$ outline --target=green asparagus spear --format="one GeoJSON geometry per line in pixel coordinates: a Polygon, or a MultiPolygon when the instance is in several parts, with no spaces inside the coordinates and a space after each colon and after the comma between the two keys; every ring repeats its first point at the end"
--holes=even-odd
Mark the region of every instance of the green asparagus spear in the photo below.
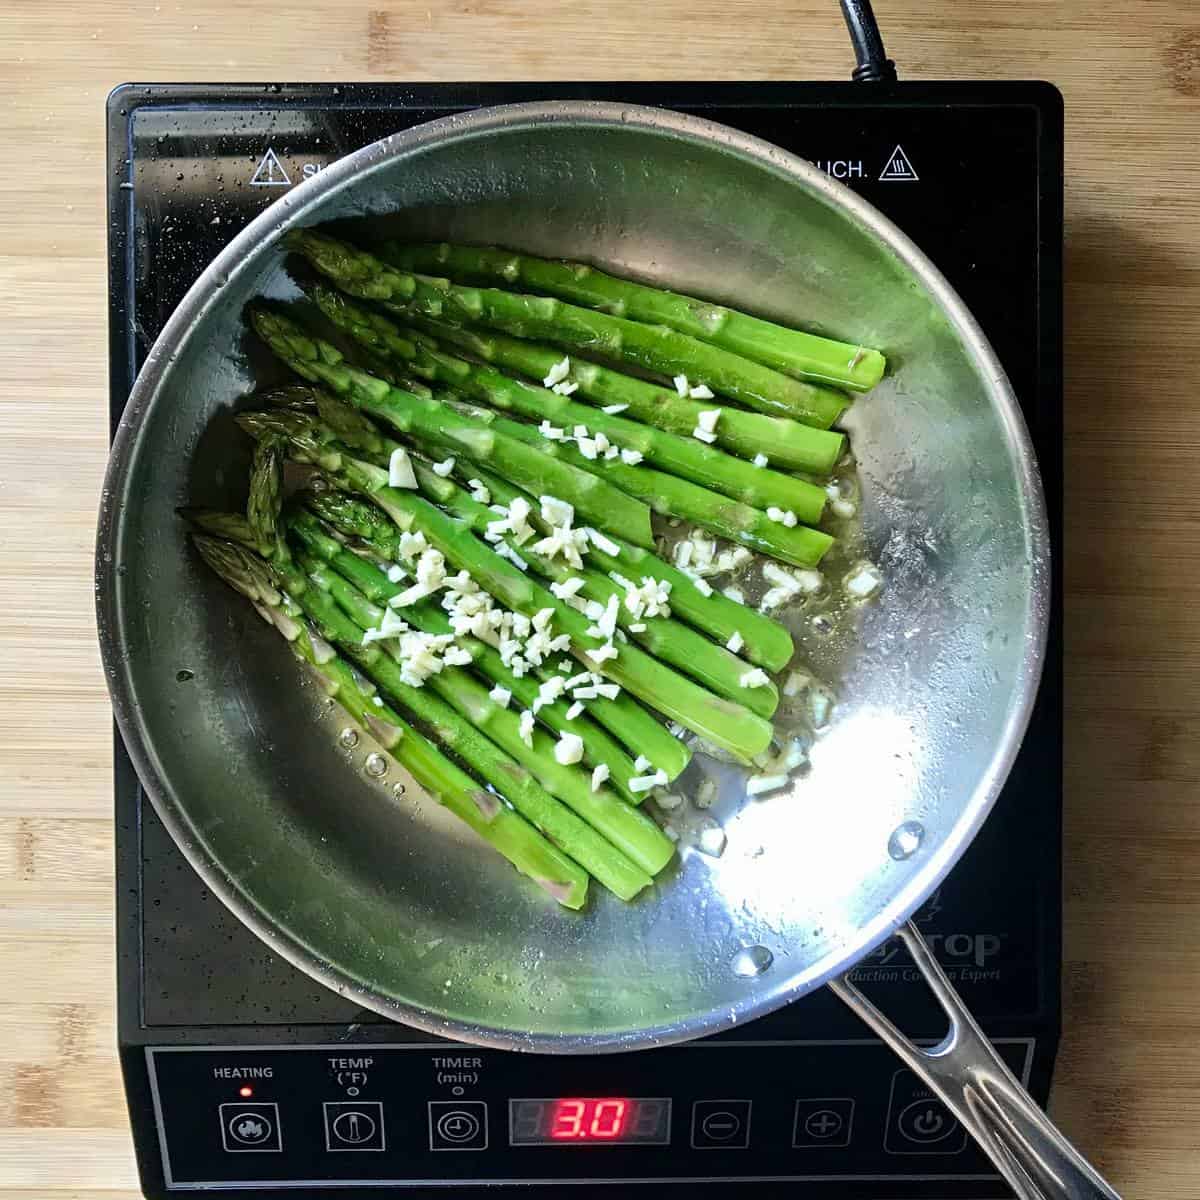
{"type": "Polygon", "coordinates": [[[375,643],[363,645],[363,630],[342,612],[335,601],[290,563],[271,563],[289,593],[330,642],[336,645],[392,699],[421,718],[439,739],[500,791],[518,811],[592,875],[622,899],[629,900],[651,882],[648,874],[544,789],[527,770],[475,728],[478,722],[466,719],[428,689],[408,685],[399,664],[375,643]]]}
{"type": "MultiPolygon", "coordinates": [[[[745,644],[741,653],[751,662],[773,672],[779,671],[791,660],[794,649],[790,633],[778,622],[715,591],[707,593],[699,588],[695,580],[649,551],[615,539],[620,551],[614,557],[593,544],[588,553],[589,562],[610,574],[614,572],[635,580],[651,577],[671,584],[671,607],[674,614],[725,645],[736,632],[745,644]]],[[[489,488],[493,501],[508,505],[518,494],[532,504],[535,498],[480,467],[477,476],[489,488]]]]}
{"type": "MultiPolygon", "coordinates": [[[[518,714],[492,699],[487,689],[465,669],[450,666],[430,676],[426,683],[466,720],[529,771],[548,793],[560,800],[651,877],[659,872],[674,856],[673,844],[644,813],[621,801],[611,790],[602,786],[593,791],[587,774],[575,766],[557,761],[554,739],[535,727],[527,743],[520,734],[518,714]]],[[[333,597],[338,606],[363,630],[379,627],[384,610],[368,600],[349,581],[310,555],[303,553],[302,562],[310,580],[333,597]]]]}
{"type": "Polygon", "coordinates": [[[590,473],[566,464],[548,462],[545,456],[509,438],[501,437],[439,404],[393,387],[384,381],[345,364],[339,351],[327,342],[309,336],[294,321],[260,307],[250,314],[255,329],[272,350],[300,376],[326,384],[332,391],[403,432],[417,433],[450,450],[490,464],[507,477],[536,489],[549,490],[576,506],[579,512],[599,528],[621,535],[638,545],[653,545],[648,507],[590,473]]]}
{"type": "Polygon", "coordinates": [[[878,384],[886,366],[883,356],[876,351],[809,334],[718,305],[607,274],[584,264],[544,259],[496,248],[440,244],[408,245],[389,243],[380,254],[391,265],[419,274],[446,276],[459,283],[492,284],[504,288],[520,287],[531,292],[555,296],[575,304],[617,316],[668,327],[802,379],[865,391],[878,384]]]}
{"type": "Polygon", "coordinates": [[[772,519],[762,511],[715,494],[681,479],[639,464],[631,466],[618,459],[587,459],[573,443],[545,439],[536,428],[498,415],[494,411],[455,401],[451,395],[444,401],[465,416],[494,429],[503,436],[541,448],[545,455],[562,458],[581,468],[605,476],[624,491],[643,499],[656,511],[686,519],[718,535],[785,562],[806,567],[818,564],[835,539],[822,531],[801,525],[791,527],[772,519]]]}
{"type": "Polygon", "coordinates": [[[310,293],[319,307],[335,324],[383,357],[399,359],[418,375],[447,385],[489,405],[568,430],[580,425],[604,434],[616,446],[636,453],[661,469],[738,500],[764,509],[772,506],[794,511],[804,524],[818,523],[827,498],[823,489],[801,479],[764,468],[754,467],[690,435],[682,436],[583,405],[543,387],[535,387],[506,376],[491,366],[473,364],[444,352],[426,334],[399,329],[388,318],[351,301],[330,288],[316,286],[310,293]]]}
{"type": "MultiPolygon", "coordinates": [[[[622,691],[614,700],[599,696],[589,702],[588,713],[636,755],[643,755],[673,778],[683,770],[689,759],[689,753],[654,716],[639,704],[629,693],[622,691]]],[[[377,507],[339,490],[310,495],[306,501],[315,513],[343,535],[360,539],[368,549],[386,560],[394,560],[398,555],[399,533],[395,524],[377,507]]],[[[353,581],[363,588],[362,578],[353,581]]],[[[543,678],[552,673],[539,671],[543,678]]]]}
{"type": "Polygon", "coordinates": [[[313,230],[297,230],[285,235],[285,246],[299,253],[345,292],[392,306],[411,306],[422,315],[486,324],[523,337],[540,338],[670,375],[681,373],[758,411],[795,418],[827,429],[847,406],[844,395],[800,380],[662,326],[650,326],[543,297],[527,296],[490,288],[467,288],[444,280],[398,271],[352,245],[313,230]]]}
{"type": "Polygon", "coordinates": [[[274,589],[265,573],[246,566],[247,552],[202,535],[194,541],[204,560],[230,585],[247,595],[284,635],[299,658],[320,675],[327,690],[359,724],[375,736],[436,803],[444,805],[518,869],[568,908],[581,909],[586,899],[588,878],[583,869],[544,837],[517,812],[503,804],[410,727],[388,705],[377,705],[363,690],[350,667],[323,642],[314,642],[305,626],[303,609],[274,589]]]}
{"type": "Polygon", "coordinates": [[[276,438],[264,438],[255,442],[247,503],[247,521],[254,536],[260,553],[265,557],[271,557],[282,544],[278,525],[282,502],[282,468],[284,457],[282,443],[276,438]]]}
{"type": "MultiPolygon", "coordinates": [[[[715,429],[716,445],[746,459],[765,459],[776,467],[808,472],[821,476],[830,474],[845,450],[846,438],[838,431],[819,429],[782,417],[769,416],[726,406],[715,429]]],[[[628,418],[688,438],[699,425],[701,412],[713,409],[715,400],[699,400],[680,395],[675,387],[666,387],[587,361],[573,353],[569,358],[569,372],[563,382],[579,385],[573,395],[597,408],[620,407],[628,418]]],[[[480,330],[410,315],[405,319],[410,326],[489,363],[541,382],[564,357],[561,349],[488,330],[480,330]]]]}
{"type": "MultiPolygon", "coordinates": [[[[337,539],[327,534],[311,511],[297,511],[288,515],[289,529],[308,549],[358,588],[366,598],[381,606],[403,591],[403,585],[390,581],[385,572],[368,560],[347,549],[337,539]]],[[[557,734],[573,733],[583,741],[585,761],[592,767],[607,766],[609,783],[628,803],[639,804],[645,795],[628,790],[628,779],[638,774],[632,759],[609,733],[586,715],[567,717],[568,705],[560,700],[540,706],[536,718],[557,734]]],[[[539,697],[539,682],[534,676],[517,676],[506,666],[496,648],[472,636],[459,634],[456,643],[472,656],[474,668],[511,693],[519,705],[530,710],[539,697]]],[[[437,635],[452,633],[451,623],[433,601],[423,601],[406,607],[404,620],[418,629],[437,635]]],[[[547,668],[544,678],[553,673],[547,668]]]]}
{"type": "MultiPolygon", "coordinates": [[[[575,576],[583,580],[582,597],[604,606],[616,596],[618,621],[630,637],[658,659],[693,677],[710,690],[768,719],[775,713],[779,698],[773,682],[757,687],[742,686],[741,679],[748,672],[744,662],[725,648],[714,644],[689,627],[669,618],[632,615],[624,603],[625,590],[603,573],[586,568],[578,570],[534,552],[530,546],[512,547],[542,575],[562,584],[575,576]]],[[[427,496],[481,533],[496,516],[488,507],[475,500],[452,480],[437,476],[420,463],[415,464],[419,487],[427,496]]]]}

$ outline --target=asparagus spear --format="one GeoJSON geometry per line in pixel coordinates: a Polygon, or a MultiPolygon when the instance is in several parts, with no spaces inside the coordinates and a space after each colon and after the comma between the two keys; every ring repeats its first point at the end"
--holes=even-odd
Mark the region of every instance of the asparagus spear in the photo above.
{"type": "Polygon", "coordinates": [[[548,490],[571,503],[596,526],[646,546],[653,545],[648,507],[592,474],[568,464],[547,462],[545,456],[510,438],[498,436],[440,404],[403,391],[344,363],[341,353],[329,343],[309,336],[295,322],[274,312],[257,307],[250,315],[254,328],[273,351],[302,377],[323,383],[357,407],[384,420],[402,432],[417,433],[450,450],[493,465],[502,474],[535,489],[548,490]]]}
{"type": "MultiPolygon", "coordinates": [[[[402,584],[392,582],[375,564],[345,548],[337,539],[328,535],[311,512],[297,510],[288,516],[289,529],[311,553],[319,557],[351,583],[369,600],[381,606],[403,591],[402,584]]],[[[556,733],[571,733],[582,738],[586,763],[593,767],[603,764],[608,768],[609,782],[628,802],[639,805],[645,794],[629,791],[628,779],[639,774],[633,760],[610,734],[586,715],[567,718],[567,704],[557,701],[540,706],[536,715],[541,722],[556,733]]],[[[540,695],[537,677],[515,675],[504,663],[497,649],[477,638],[459,634],[456,643],[471,654],[475,668],[510,692],[520,706],[529,709],[540,695]]],[[[451,621],[429,600],[406,607],[404,618],[409,624],[435,635],[452,633],[451,621]]],[[[386,558],[392,557],[392,547],[378,548],[386,558]]],[[[553,673],[546,669],[544,677],[553,673]]]]}
{"type": "Polygon", "coordinates": [[[360,725],[370,731],[434,801],[445,806],[518,869],[567,907],[577,909],[585,903],[588,879],[585,871],[511,808],[497,802],[493,796],[410,727],[388,705],[376,705],[360,685],[351,668],[324,643],[314,642],[305,626],[303,609],[279,593],[246,551],[211,537],[197,536],[194,541],[203,558],[225,582],[248,597],[278,628],[299,658],[320,675],[327,690],[360,725]]]}
{"type": "Polygon", "coordinates": [[[272,437],[257,440],[254,448],[247,506],[247,522],[253,534],[260,554],[269,558],[274,554],[281,543],[278,525],[282,502],[282,468],[284,456],[280,439],[272,437]]]}
{"type": "MultiPolygon", "coordinates": [[[[518,714],[494,701],[486,688],[464,668],[446,667],[429,677],[427,683],[466,720],[525,768],[549,794],[559,799],[631,861],[652,877],[674,857],[674,846],[647,815],[625,803],[605,786],[593,791],[587,774],[572,765],[560,763],[555,757],[555,740],[536,727],[527,744],[520,734],[518,714]]],[[[310,580],[327,593],[360,629],[376,628],[383,619],[383,609],[369,601],[350,582],[310,555],[303,554],[301,560],[310,580]]]]}
{"type": "Polygon", "coordinates": [[[441,244],[410,245],[389,243],[380,254],[390,265],[420,274],[446,276],[457,282],[523,288],[617,316],[671,328],[799,378],[865,391],[878,384],[886,366],[883,356],[876,351],[806,333],[715,304],[615,277],[583,264],[544,259],[496,248],[441,244]]]}
{"type": "MultiPolygon", "coordinates": [[[[774,466],[828,476],[844,452],[846,439],[842,433],[808,426],[785,417],[775,417],[726,406],[715,430],[717,445],[748,460],[764,455],[774,466]]],[[[597,407],[624,406],[628,418],[689,438],[697,427],[701,413],[714,407],[714,400],[701,401],[680,395],[675,387],[665,387],[571,355],[567,382],[579,385],[574,395],[597,407]]],[[[560,349],[498,333],[408,315],[409,325],[490,363],[541,382],[564,356],[560,349]]]]}
{"type": "MultiPolygon", "coordinates": [[[[623,602],[625,590],[603,573],[585,568],[577,570],[533,552],[527,545],[518,552],[543,575],[559,583],[577,577],[583,580],[581,596],[605,606],[614,597],[618,598],[618,624],[636,641],[657,658],[692,676],[716,693],[768,719],[776,710],[779,698],[774,683],[752,688],[740,684],[748,669],[744,662],[725,648],[714,644],[687,626],[668,618],[632,615],[623,602]]],[[[415,473],[423,493],[480,532],[496,515],[448,478],[440,478],[418,462],[415,473]]]]}
{"type": "Polygon", "coordinates": [[[572,464],[604,476],[629,494],[645,499],[655,511],[678,516],[751,549],[798,566],[816,566],[835,539],[820,530],[801,525],[789,527],[757,509],[714,494],[683,479],[640,465],[631,466],[618,459],[587,459],[574,444],[545,439],[535,426],[522,424],[503,417],[493,411],[455,401],[451,395],[444,399],[465,416],[490,427],[505,436],[542,449],[544,455],[565,459],[572,464]]]}
{"type": "Polygon", "coordinates": [[[548,792],[534,778],[530,772],[481,733],[475,721],[464,719],[455,709],[427,689],[413,687],[404,681],[400,665],[375,643],[363,645],[363,630],[344,614],[333,599],[290,564],[274,560],[272,566],[288,592],[331,643],[336,645],[391,698],[429,725],[437,739],[457,753],[467,765],[493,784],[527,819],[599,881],[624,900],[629,900],[651,882],[647,873],[548,792]]]}
{"type": "Polygon", "coordinates": [[[665,470],[730,497],[761,508],[773,506],[792,511],[807,524],[819,522],[826,498],[824,490],[806,481],[765,468],[754,467],[690,435],[695,425],[682,436],[580,404],[562,395],[512,379],[490,366],[470,363],[444,352],[426,334],[399,329],[386,317],[353,302],[329,288],[317,286],[310,293],[319,307],[336,325],[381,357],[403,361],[419,376],[446,384],[490,405],[569,430],[578,425],[603,433],[615,445],[638,453],[648,461],[665,470]]]}
{"type": "MultiPolygon", "coordinates": [[[[598,662],[587,652],[598,647],[588,631],[591,622],[524,575],[519,569],[478,540],[455,519],[411,493],[387,486],[387,472],[330,446],[320,447],[320,462],[345,489],[370,497],[402,530],[420,531],[456,568],[466,570],[476,582],[510,609],[531,617],[544,607],[554,609],[558,627],[573,638],[572,654],[655,709],[742,760],[751,760],[766,748],[773,734],[769,723],[744,708],[717,697],[659,663],[633,645],[623,645],[617,657],[598,662]]],[[[672,778],[687,763],[652,761],[672,778]]],[[[292,442],[293,449],[304,458],[303,444],[292,442]]]]}
{"type": "MultiPolygon", "coordinates": [[[[683,770],[689,759],[689,753],[650,712],[645,709],[629,694],[623,691],[614,699],[599,697],[589,702],[588,713],[636,755],[643,755],[673,778],[683,770]]],[[[378,508],[339,490],[310,495],[307,501],[310,508],[340,533],[361,539],[369,549],[388,560],[396,559],[398,552],[399,533],[395,524],[378,508]]],[[[539,674],[546,677],[553,672],[539,670],[539,674]]],[[[362,588],[360,578],[354,581],[362,588]]]]}
{"type": "MultiPolygon", "coordinates": [[[[609,573],[615,572],[628,578],[641,579],[648,576],[671,584],[671,607],[674,614],[707,633],[723,645],[737,632],[744,642],[742,654],[753,663],[773,672],[782,669],[793,657],[792,635],[776,621],[717,592],[706,594],[697,587],[695,580],[650,552],[615,539],[619,549],[618,555],[611,555],[594,545],[588,551],[589,562],[609,573]]],[[[489,488],[493,500],[508,505],[518,494],[532,503],[533,499],[513,485],[480,467],[477,476],[489,488]]]]}
{"type": "Polygon", "coordinates": [[[795,418],[825,429],[833,423],[847,405],[842,394],[800,380],[662,326],[650,326],[543,297],[521,295],[497,289],[461,287],[446,280],[398,271],[354,246],[314,230],[297,230],[285,235],[285,246],[299,253],[345,292],[390,306],[411,306],[422,315],[480,323],[524,337],[541,338],[670,375],[684,374],[758,411],[795,418]]]}

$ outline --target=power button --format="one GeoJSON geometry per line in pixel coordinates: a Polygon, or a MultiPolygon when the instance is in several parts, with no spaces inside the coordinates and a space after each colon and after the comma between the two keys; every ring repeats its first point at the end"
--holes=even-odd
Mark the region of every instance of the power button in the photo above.
{"type": "Polygon", "coordinates": [[[966,1131],[949,1110],[936,1098],[928,1087],[911,1071],[899,1071],[893,1078],[885,1140],[885,1151],[895,1155],[954,1155],[964,1150],[967,1143],[966,1131]]]}

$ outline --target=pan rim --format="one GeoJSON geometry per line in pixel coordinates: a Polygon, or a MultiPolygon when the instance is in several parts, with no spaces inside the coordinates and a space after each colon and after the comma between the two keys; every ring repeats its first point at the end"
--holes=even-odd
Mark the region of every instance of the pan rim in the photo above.
{"type": "Polygon", "coordinates": [[[337,161],[272,204],[241,231],[202,272],[167,321],[138,374],[114,436],[103,486],[96,541],[96,619],[107,683],[117,724],[142,786],[163,823],[196,872],[234,915],[286,960],[334,992],[370,1010],[424,1032],[491,1048],[548,1053],[607,1053],[667,1045],[717,1033],[769,1013],[844,974],[892,935],[938,887],[979,831],[1008,776],[1031,716],[1045,655],[1050,611],[1049,529],[1040,475],[1030,437],[1011,385],[978,324],[943,275],[904,233],[869,203],[804,160],[758,138],[705,119],[668,110],[604,101],[537,101],[479,109],[438,119],[377,141],[337,161]],[[154,767],[154,752],[140,718],[125,655],[117,592],[122,501],[142,422],[172,364],[172,349],[211,305],[218,302],[225,283],[252,265],[324,199],[374,170],[434,144],[547,124],[621,126],[724,150],[797,183],[880,239],[929,291],[970,352],[1005,429],[1026,511],[1026,530],[1033,567],[1025,638],[1008,713],[987,766],[945,838],[908,883],[836,950],[774,988],[738,1006],[651,1027],[595,1033],[529,1033],[461,1021],[374,991],[370,985],[330,966],[290,931],[276,925],[194,833],[190,820],[154,767]]]}

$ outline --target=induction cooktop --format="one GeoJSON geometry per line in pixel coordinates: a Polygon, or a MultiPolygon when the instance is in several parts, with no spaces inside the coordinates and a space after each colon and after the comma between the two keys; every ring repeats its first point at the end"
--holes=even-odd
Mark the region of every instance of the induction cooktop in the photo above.
{"type": "MultiPolygon", "coordinates": [[[[658,1193],[889,1200],[967,1200],[1011,1194],[951,1115],[830,993],[815,993],[766,1018],[701,1042],[621,1056],[542,1058],[441,1042],[363,1010],[303,976],[242,926],[207,889],[174,845],[142,791],[118,735],[116,749],[120,1043],[137,1156],[148,1197],[192,1191],[272,1197],[531,1193],[584,1197],[658,1193]]],[[[121,86],[108,101],[111,420],[115,426],[141,362],[170,312],[214,254],[262,209],[352,149],[433,118],[479,106],[535,99],[592,98],[665,106],[734,126],[804,157],[881,208],[936,262],[982,324],[1020,398],[1045,478],[1056,565],[1061,559],[1061,416],[1062,114],[1059,93],[1041,83],[775,83],[121,86]]],[[[986,827],[916,920],[980,1023],[1039,1101],[1048,1094],[1060,1026],[1061,611],[1056,601],[1041,692],[1020,756],[986,827]]],[[[943,1031],[937,1011],[899,945],[887,943],[854,971],[853,978],[915,1037],[936,1040],[943,1031]]]]}

